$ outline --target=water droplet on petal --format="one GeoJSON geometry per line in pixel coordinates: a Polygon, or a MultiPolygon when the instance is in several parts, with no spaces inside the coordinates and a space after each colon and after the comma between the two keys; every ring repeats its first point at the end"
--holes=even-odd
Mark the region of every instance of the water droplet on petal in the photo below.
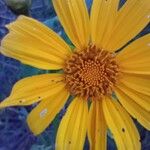
{"type": "Polygon", "coordinates": [[[45,117],[46,113],[47,115],[48,110],[46,108],[40,112],[40,116],[41,118],[45,117]]]}

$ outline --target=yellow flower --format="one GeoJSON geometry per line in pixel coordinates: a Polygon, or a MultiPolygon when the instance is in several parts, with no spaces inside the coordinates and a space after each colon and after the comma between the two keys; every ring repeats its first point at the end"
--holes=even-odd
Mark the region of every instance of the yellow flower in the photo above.
{"type": "Polygon", "coordinates": [[[14,22],[8,25],[10,33],[2,40],[1,53],[21,61],[23,63],[43,69],[51,69],[56,70],[61,69],[62,73],[45,74],[26,78],[16,83],[9,97],[0,104],[1,109],[8,106],[29,105],[36,102],[40,102],[36,108],[30,113],[27,119],[28,124],[33,133],[37,135],[44,131],[67,101],[69,95],[75,96],[61,122],[57,133],[56,142],[56,149],[61,150],[82,150],[87,132],[91,150],[106,150],[106,139],[107,127],[111,130],[119,150],[140,150],[141,146],[139,134],[130,116],[130,115],[142,124],[146,129],[150,130],[150,34],[147,35],[131,43],[119,52],[115,52],[121,48],[140,32],[150,21],[150,0],[128,0],[122,8],[118,10],[118,6],[119,0],[93,0],[92,10],[89,18],[88,12],[84,0],[52,0],[58,16],[67,34],[76,48],[72,51],[66,43],[57,35],[54,32],[35,20],[27,17],[21,16],[14,22]],[[112,98],[112,93],[114,93],[118,99],[112,98]],[[90,107],[88,110],[88,102],[91,101],[90,107]]]}

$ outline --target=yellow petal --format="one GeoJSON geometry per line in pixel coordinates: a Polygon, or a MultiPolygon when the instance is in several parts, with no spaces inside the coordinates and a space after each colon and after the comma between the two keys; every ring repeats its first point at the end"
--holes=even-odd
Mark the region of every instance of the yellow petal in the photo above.
{"type": "Polygon", "coordinates": [[[96,46],[100,48],[104,48],[105,50],[105,45],[110,36],[115,23],[118,8],[119,0],[93,0],[93,3],[92,8],[90,21],[91,25],[91,35],[92,41],[96,46]]]}
{"type": "Polygon", "coordinates": [[[140,138],[138,131],[132,120],[128,114],[124,109],[116,100],[112,100],[108,98],[107,97],[104,101],[103,99],[103,108],[104,114],[106,121],[106,122],[112,133],[114,137],[116,144],[118,148],[118,150],[128,150],[126,149],[135,150],[139,150],[141,149],[140,138]]]}
{"type": "Polygon", "coordinates": [[[150,96],[145,95],[138,92],[134,90],[129,88],[122,84],[118,84],[117,87],[129,97],[133,100],[144,109],[147,111],[150,111],[150,96]]]}
{"type": "Polygon", "coordinates": [[[19,81],[15,84],[9,97],[4,100],[4,101],[0,103],[0,108],[2,108],[10,106],[26,105],[30,105],[41,100],[53,95],[57,93],[65,87],[64,83],[62,81],[62,75],[58,74],[42,74],[44,75],[39,75],[31,77],[28,77],[19,81]]]}
{"type": "Polygon", "coordinates": [[[66,32],[73,43],[79,50],[84,48],[88,45],[89,39],[89,18],[88,13],[85,2],[84,0],[53,0],[53,4],[56,12],[66,32]]]}
{"type": "Polygon", "coordinates": [[[16,59],[22,62],[23,63],[36,67],[44,69],[59,69],[63,67],[65,58],[70,54],[70,49],[64,41],[55,33],[47,27],[45,26],[41,23],[31,18],[26,17],[24,16],[20,16],[16,21],[8,25],[9,33],[10,34],[6,35],[2,41],[1,48],[1,53],[5,55],[16,59]]]}
{"type": "Polygon", "coordinates": [[[56,149],[59,150],[82,150],[84,145],[84,143],[86,136],[87,125],[88,115],[88,110],[87,101],[81,98],[76,97],[71,103],[65,115],[62,120],[58,129],[56,140],[56,149]]]}
{"type": "Polygon", "coordinates": [[[142,124],[142,127],[143,125],[146,129],[150,130],[150,113],[146,111],[136,103],[135,104],[134,100],[120,90],[118,89],[117,88],[115,92],[119,100],[125,109],[136,119],[138,119],[136,120],[142,124]]]}
{"type": "Polygon", "coordinates": [[[90,150],[106,150],[106,143],[107,133],[107,129],[105,120],[102,108],[102,101],[98,100],[93,100],[93,101],[90,107],[89,115],[88,130],[88,137],[90,144],[90,150]]]}
{"type": "Polygon", "coordinates": [[[127,0],[127,1],[120,11],[118,12],[118,16],[116,21],[115,26],[111,35],[108,41],[107,48],[107,49],[112,50],[116,50],[120,48],[137,35],[150,21],[150,1],[148,0],[127,0]]]}
{"type": "Polygon", "coordinates": [[[117,56],[117,60],[119,64],[120,68],[122,72],[138,74],[146,74],[150,75],[150,42],[150,34],[147,35],[139,39],[132,43],[121,51],[117,56]]]}
{"type": "Polygon", "coordinates": [[[40,102],[40,104],[35,108],[34,108],[28,116],[27,118],[27,122],[31,131],[32,131],[34,135],[37,135],[41,133],[45,130],[55,117],[57,114],[63,107],[69,96],[69,92],[64,89],[55,95],[51,97],[49,97],[40,102]]]}
{"type": "Polygon", "coordinates": [[[120,82],[124,84],[126,86],[137,91],[146,95],[149,95],[150,97],[150,76],[146,75],[142,75],[132,74],[123,73],[125,74],[122,74],[122,79],[121,77],[120,82]]]}

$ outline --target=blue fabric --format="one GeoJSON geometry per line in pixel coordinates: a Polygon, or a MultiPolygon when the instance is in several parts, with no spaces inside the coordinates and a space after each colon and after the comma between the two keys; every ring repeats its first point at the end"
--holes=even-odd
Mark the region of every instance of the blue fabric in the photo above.
{"type": "Polygon", "coordinates": [[[44,21],[57,15],[54,13],[54,7],[53,9],[51,0],[32,0],[31,7],[29,9],[29,15],[32,16],[32,17],[37,19],[41,21],[44,21]]]}
{"type": "Polygon", "coordinates": [[[8,10],[8,8],[5,4],[4,0],[0,0],[0,39],[2,39],[2,38],[7,32],[6,28],[4,26],[8,23],[16,19],[16,15],[13,14],[9,8],[8,10]]]}

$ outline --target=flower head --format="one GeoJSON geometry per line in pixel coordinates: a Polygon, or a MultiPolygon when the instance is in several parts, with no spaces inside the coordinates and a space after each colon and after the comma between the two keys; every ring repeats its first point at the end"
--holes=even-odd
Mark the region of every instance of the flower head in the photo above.
{"type": "Polygon", "coordinates": [[[95,150],[106,149],[106,139],[107,127],[111,130],[119,150],[124,150],[128,149],[133,150],[140,150],[141,146],[139,134],[130,116],[130,115],[137,119],[146,129],[150,130],[150,117],[149,113],[150,109],[150,64],[149,60],[150,54],[150,35],[148,34],[124,47],[127,43],[145,27],[150,21],[150,4],[149,0],[138,0],[127,1],[122,8],[118,10],[119,0],[93,0],[90,18],[84,0],[52,0],[58,16],[68,36],[71,40],[75,47],[73,50],[55,33],[37,21],[28,17],[20,16],[17,20],[8,26],[10,33],[2,40],[1,52],[5,55],[19,60],[23,63],[44,69],[62,70],[62,73],[44,74],[26,78],[16,83],[10,96],[0,104],[1,109],[8,106],[25,105],[29,105],[36,102],[40,102],[36,108],[29,114],[27,121],[30,128],[35,135],[40,134],[50,123],[64,105],[71,94],[74,98],[60,124],[56,139],[56,149],[66,150],[82,150],[87,132],[91,150],[95,150]],[[91,101],[90,107],[88,110],[88,102],[91,101]],[[122,51],[118,51],[121,47],[122,51]]]}

